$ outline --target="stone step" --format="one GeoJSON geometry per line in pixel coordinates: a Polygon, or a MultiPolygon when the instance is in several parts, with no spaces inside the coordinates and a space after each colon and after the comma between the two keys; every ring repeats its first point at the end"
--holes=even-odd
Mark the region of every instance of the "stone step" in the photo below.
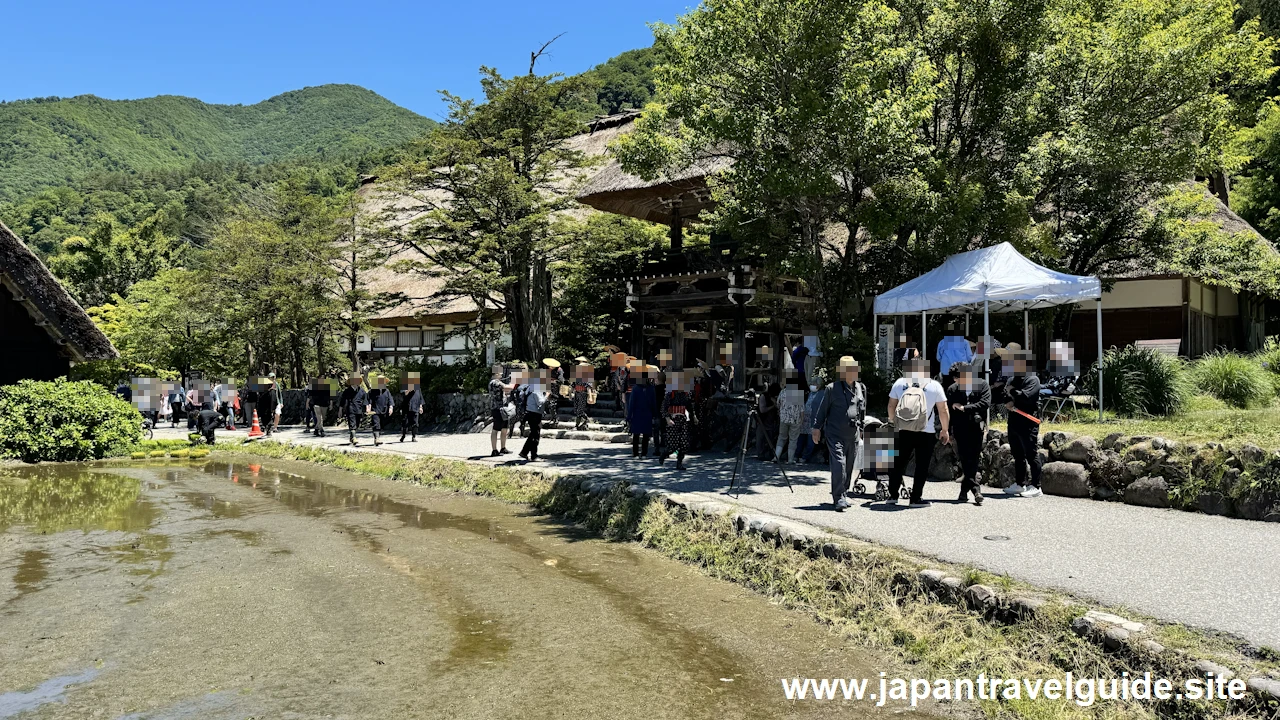
{"type": "Polygon", "coordinates": [[[629,443],[632,437],[625,433],[579,431],[562,428],[557,430],[549,429],[543,429],[542,438],[563,439],[598,442],[603,443],[629,443]]]}
{"type": "MultiPolygon", "coordinates": [[[[607,407],[593,406],[589,406],[587,413],[588,417],[593,418],[620,419],[625,418],[625,412],[620,410],[614,410],[612,406],[607,407]]],[[[562,420],[567,419],[572,420],[574,413],[572,406],[566,407],[562,406],[558,408],[558,415],[562,420]]]]}
{"type": "MultiPolygon", "coordinates": [[[[587,432],[598,433],[602,432],[607,433],[613,433],[624,432],[625,424],[621,422],[602,423],[596,422],[589,422],[586,429],[587,432]]],[[[562,417],[559,423],[560,427],[555,429],[574,429],[574,419],[571,417],[562,417]]],[[[550,429],[550,421],[544,421],[543,425],[544,429],[550,429]]]]}

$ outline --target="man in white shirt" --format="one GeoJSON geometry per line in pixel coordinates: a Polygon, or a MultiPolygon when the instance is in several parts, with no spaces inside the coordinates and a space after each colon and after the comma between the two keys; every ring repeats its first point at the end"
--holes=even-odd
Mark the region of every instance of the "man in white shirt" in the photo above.
{"type": "Polygon", "coordinates": [[[896,381],[891,389],[887,416],[896,429],[896,455],[893,468],[890,473],[890,493],[889,504],[895,504],[904,480],[903,474],[913,455],[917,458],[910,500],[910,507],[928,507],[922,496],[929,473],[931,458],[936,440],[935,431],[944,444],[949,444],[950,418],[943,386],[928,376],[928,366],[924,360],[914,359],[904,363],[904,376],[896,381]]]}

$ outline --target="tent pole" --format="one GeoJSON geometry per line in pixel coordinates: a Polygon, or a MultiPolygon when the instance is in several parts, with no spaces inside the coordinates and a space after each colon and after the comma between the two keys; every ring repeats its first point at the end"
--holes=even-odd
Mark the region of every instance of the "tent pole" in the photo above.
{"type": "Polygon", "coordinates": [[[1030,352],[1031,348],[1029,338],[1029,312],[1024,308],[1024,351],[1030,352]]]}
{"type": "MultiPolygon", "coordinates": [[[[985,366],[985,378],[989,386],[991,357],[993,350],[989,332],[989,301],[984,299],[983,326],[983,337],[984,349],[986,353],[984,360],[985,366]]],[[[991,411],[988,403],[986,422],[989,428],[991,411]]]]}
{"type": "Polygon", "coordinates": [[[970,330],[970,313],[966,311],[965,316],[965,334],[966,338],[971,337],[970,330]]]}
{"type": "Polygon", "coordinates": [[[879,335],[878,313],[873,312],[873,319],[872,332],[874,343],[874,366],[878,371],[880,368],[879,335]]]}
{"type": "Polygon", "coordinates": [[[1099,416],[1099,423],[1103,423],[1103,364],[1104,360],[1103,351],[1102,318],[1102,300],[1100,296],[1096,304],[1097,341],[1098,343],[1098,394],[1099,416]]]}
{"type": "Polygon", "coordinates": [[[921,330],[922,334],[921,347],[921,359],[928,361],[927,326],[927,311],[922,311],[922,326],[921,330]]]}

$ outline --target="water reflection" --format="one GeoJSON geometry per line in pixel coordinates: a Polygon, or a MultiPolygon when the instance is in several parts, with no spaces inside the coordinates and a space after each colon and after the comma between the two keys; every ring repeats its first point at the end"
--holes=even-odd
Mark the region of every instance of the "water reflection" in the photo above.
{"type": "Polygon", "coordinates": [[[156,508],[140,497],[141,483],[136,479],[113,473],[93,471],[83,466],[52,465],[27,468],[7,469],[0,477],[0,532],[14,525],[27,526],[41,533],[58,532],[70,529],[136,531],[149,528],[156,518],[156,508]]]}

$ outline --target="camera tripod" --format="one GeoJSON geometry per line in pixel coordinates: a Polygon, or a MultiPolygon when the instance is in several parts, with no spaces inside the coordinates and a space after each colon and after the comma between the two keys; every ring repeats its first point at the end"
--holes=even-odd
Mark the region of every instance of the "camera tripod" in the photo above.
{"type": "MultiPolygon", "coordinates": [[[[739,450],[734,466],[734,470],[730,485],[725,494],[731,494],[739,476],[743,477],[744,483],[739,486],[739,495],[745,483],[745,459],[750,437],[753,421],[757,419],[758,414],[756,410],[752,409],[747,417],[739,450]]],[[[780,463],[777,465],[790,491],[795,492],[784,467],[780,463]]]]}

